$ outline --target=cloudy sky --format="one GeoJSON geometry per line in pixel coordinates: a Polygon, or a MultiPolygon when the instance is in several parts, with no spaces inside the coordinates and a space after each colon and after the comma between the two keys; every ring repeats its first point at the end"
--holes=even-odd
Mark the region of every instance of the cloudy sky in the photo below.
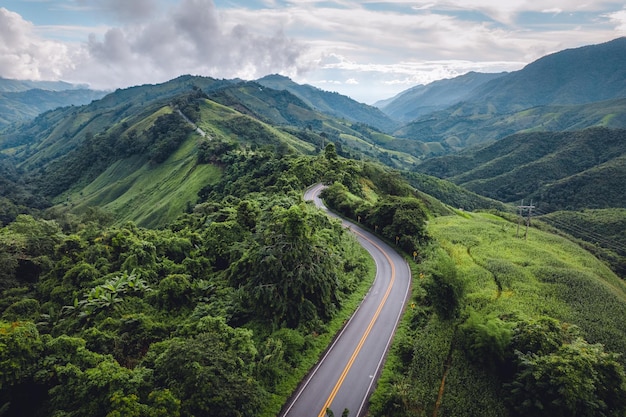
{"type": "Polygon", "coordinates": [[[140,84],[162,82],[182,74],[193,74],[224,78],[256,79],[272,72],[290,76],[294,81],[345,94],[365,103],[387,98],[414,85],[452,77],[471,71],[495,72],[516,70],[546,54],[568,48],[605,42],[626,35],[626,7],[623,1],[583,0],[455,0],[439,1],[267,0],[1,0],[0,5],[0,76],[6,78],[41,80],[59,80],[89,84],[92,88],[111,89],[140,84]]]}

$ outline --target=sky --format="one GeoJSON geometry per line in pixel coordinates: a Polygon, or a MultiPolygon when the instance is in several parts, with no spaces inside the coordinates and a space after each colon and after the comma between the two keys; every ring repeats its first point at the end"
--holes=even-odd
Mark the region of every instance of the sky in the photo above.
{"type": "Polygon", "coordinates": [[[585,0],[464,0],[432,1],[274,0],[0,0],[0,77],[35,80],[60,80],[88,85],[92,88],[109,90],[147,83],[160,83],[184,74],[251,80],[270,74],[282,74],[301,84],[310,84],[327,91],[334,91],[368,104],[387,98],[416,85],[461,75],[470,71],[485,72],[514,71],[545,55],[565,49],[606,42],[626,35],[626,6],[623,1],[585,0]]]}

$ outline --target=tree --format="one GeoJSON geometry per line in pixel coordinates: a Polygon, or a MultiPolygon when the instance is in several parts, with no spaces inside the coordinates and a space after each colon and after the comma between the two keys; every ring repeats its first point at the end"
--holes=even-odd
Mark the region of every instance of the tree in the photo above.
{"type": "Polygon", "coordinates": [[[260,317],[278,325],[282,323],[293,328],[316,319],[327,320],[337,308],[338,301],[337,296],[340,263],[331,252],[334,245],[328,238],[334,236],[323,233],[319,225],[327,220],[316,216],[323,216],[302,203],[285,208],[275,205],[262,224],[258,225],[255,240],[242,257],[229,268],[229,276],[233,285],[241,288],[248,306],[260,317]]]}
{"type": "Polygon", "coordinates": [[[462,279],[458,275],[455,263],[443,250],[439,249],[433,255],[427,266],[430,277],[425,284],[425,288],[427,292],[427,298],[439,316],[445,320],[458,318],[461,308],[461,304],[465,290],[465,285],[462,279]]]}
{"type": "Polygon", "coordinates": [[[169,388],[176,397],[181,399],[181,410],[184,415],[208,415],[216,417],[257,416],[264,394],[258,383],[252,376],[254,362],[257,352],[251,337],[251,332],[243,329],[234,329],[227,325],[224,319],[206,316],[197,323],[183,330],[183,335],[160,343],[153,348],[154,364],[154,376],[157,384],[169,388]]]}
{"type": "Polygon", "coordinates": [[[39,358],[43,349],[43,345],[36,327],[32,322],[14,322],[12,323],[0,322],[0,392],[30,376],[37,370],[39,358]]]}
{"type": "Polygon", "coordinates": [[[498,317],[492,316],[485,317],[477,313],[472,311],[466,321],[459,327],[461,338],[463,344],[467,355],[474,361],[484,364],[493,370],[500,369],[507,359],[509,349],[513,332],[512,328],[514,324],[505,322],[498,317]]]}
{"type": "Polygon", "coordinates": [[[555,352],[545,355],[518,353],[519,365],[520,369],[513,382],[509,385],[510,391],[508,401],[514,411],[520,416],[555,417],[576,416],[584,417],[603,416],[623,416],[626,411],[626,377],[622,365],[618,362],[616,354],[604,352],[602,345],[591,345],[579,337],[571,343],[564,344],[555,352]]]}

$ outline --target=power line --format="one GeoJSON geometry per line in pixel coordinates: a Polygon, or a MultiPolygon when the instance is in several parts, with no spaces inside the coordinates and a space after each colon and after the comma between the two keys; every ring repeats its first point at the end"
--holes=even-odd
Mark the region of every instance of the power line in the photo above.
{"type": "Polygon", "coordinates": [[[522,199],[521,205],[517,206],[519,214],[517,232],[517,236],[519,239],[519,233],[521,218],[522,220],[524,212],[527,214],[526,219],[526,226],[525,230],[524,239],[527,239],[528,231],[528,229],[530,225],[530,221],[532,214],[532,209],[536,207],[532,204],[532,199],[530,205],[524,205],[522,199]]]}
{"type": "MultiPolygon", "coordinates": [[[[577,224],[565,221],[561,219],[550,218],[543,221],[554,226],[555,227],[578,237],[591,243],[596,243],[607,248],[620,252],[626,253],[626,246],[618,242],[612,240],[604,236],[589,230],[577,224]]],[[[536,210],[536,214],[542,217],[551,213],[543,212],[540,210],[536,210]]]]}

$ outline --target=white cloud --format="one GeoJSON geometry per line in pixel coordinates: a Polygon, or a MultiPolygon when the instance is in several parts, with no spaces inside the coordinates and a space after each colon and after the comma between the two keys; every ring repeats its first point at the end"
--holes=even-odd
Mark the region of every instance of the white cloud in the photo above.
{"type": "Polygon", "coordinates": [[[33,24],[25,20],[19,15],[4,8],[0,8],[0,75],[6,78],[39,80],[44,79],[58,79],[68,70],[72,68],[72,61],[67,46],[63,43],[44,39],[35,34],[33,24]]]}
{"type": "Polygon", "coordinates": [[[76,82],[86,82],[97,88],[110,88],[164,81],[184,73],[206,75],[215,77],[252,79],[271,73],[279,73],[316,85],[336,85],[344,93],[360,99],[367,96],[369,101],[397,92],[392,90],[459,75],[471,70],[489,72],[514,70],[546,54],[567,48],[608,41],[626,32],[626,11],[622,3],[603,0],[587,0],[583,3],[569,0],[545,0],[541,2],[526,0],[473,0],[470,7],[466,0],[389,0],[334,0],[323,2],[315,0],[258,0],[255,8],[245,6],[246,2],[222,2],[219,8],[210,0],[51,0],[43,3],[65,8],[66,13],[88,14],[96,26],[72,26],[68,21],[36,26],[6,9],[0,9],[0,75],[16,78],[59,78],[76,82]],[[543,14],[540,25],[525,25],[524,19],[535,13],[543,14]],[[569,21],[563,17],[577,13],[581,20],[569,21]],[[551,25],[552,13],[560,25],[551,25]]]}
{"type": "Polygon", "coordinates": [[[612,13],[604,15],[615,25],[615,30],[621,34],[626,34],[626,8],[612,13]]]}
{"type": "Polygon", "coordinates": [[[274,72],[297,74],[299,55],[304,48],[279,30],[269,33],[255,33],[244,24],[228,25],[224,23],[212,0],[183,0],[170,10],[148,21],[139,23],[130,22],[123,26],[111,28],[102,36],[90,35],[83,55],[85,60],[73,75],[98,87],[123,82],[124,86],[140,83],[163,81],[184,73],[199,74],[227,78],[255,78],[274,72]]]}

